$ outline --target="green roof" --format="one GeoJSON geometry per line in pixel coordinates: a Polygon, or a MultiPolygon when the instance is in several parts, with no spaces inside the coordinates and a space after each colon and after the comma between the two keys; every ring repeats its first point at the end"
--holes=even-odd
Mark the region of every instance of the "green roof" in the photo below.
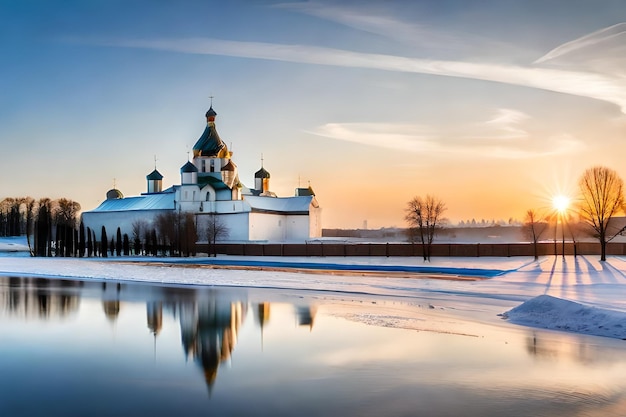
{"type": "Polygon", "coordinates": [[[213,123],[208,123],[204,131],[193,147],[194,155],[209,156],[214,156],[218,154],[225,146],[220,137],[213,123]]]}
{"type": "Polygon", "coordinates": [[[255,178],[270,178],[270,173],[262,167],[260,170],[255,173],[255,178]]]}
{"type": "Polygon", "coordinates": [[[198,179],[198,185],[202,188],[207,185],[209,185],[216,190],[225,189],[229,189],[229,188],[222,180],[210,175],[206,175],[204,176],[199,176],[198,179]]]}
{"type": "Polygon", "coordinates": [[[182,168],[181,166],[181,173],[187,173],[198,172],[198,170],[196,166],[192,163],[188,161],[182,168]]]}
{"type": "Polygon", "coordinates": [[[160,174],[156,169],[146,176],[147,180],[162,180],[163,178],[162,174],[160,174]]]}

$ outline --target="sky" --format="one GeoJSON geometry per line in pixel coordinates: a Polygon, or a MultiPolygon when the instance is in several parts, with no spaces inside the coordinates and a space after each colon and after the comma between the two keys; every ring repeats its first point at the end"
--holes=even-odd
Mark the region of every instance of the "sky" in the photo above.
{"type": "Polygon", "coordinates": [[[205,113],[212,101],[219,134],[233,152],[241,181],[251,188],[261,163],[271,174],[270,189],[281,196],[292,196],[296,187],[312,185],[321,208],[323,228],[403,227],[406,204],[415,196],[433,195],[445,202],[449,221],[523,219],[526,210],[548,208],[555,194],[575,196],[579,175],[594,165],[608,166],[626,179],[626,3],[622,0],[348,1],[329,0],[290,2],[271,1],[49,0],[0,0],[0,197],[71,198],[87,210],[97,207],[114,185],[128,197],[146,191],[146,177],[156,166],[164,176],[164,187],[180,183],[180,168],[206,125],[205,113]]]}

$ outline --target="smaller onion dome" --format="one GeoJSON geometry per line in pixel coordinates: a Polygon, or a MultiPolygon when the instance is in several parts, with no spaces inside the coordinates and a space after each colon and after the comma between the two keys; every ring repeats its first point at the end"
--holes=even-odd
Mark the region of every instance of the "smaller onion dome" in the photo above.
{"type": "Polygon", "coordinates": [[[109,200],[117,199],[121,199],[124,197],[121,191],[115,188],[110,190],[106,193],[106,199],[109,200]]]}
{"type": "Polygon", "coordinates": [[[255,173],[255,178],[261,178],[265,179],[265,178],[269,179],[270,177],[270,173],[262,167],[260,170],[255,173]]]}
{"type": "Polygon", "coordinates": [[[198,172],[198,168],[192,163],[188,161],[185,165],[182,166],[180,170],[181,174],[184,173],[189,173],[198,172]]]}
{"type": "Polygon", "coordinates": [[[233,160],[229,160],[227,164],[223,166],[221,170],[224,171],[235,171],[235,164],[231,161],[233,160]]]}
{"type": "Polygon", "coordinates": [[[213,108],[212,109],[212,105],[209,110],[206,112],[205,117],[210,118],[208,117],[212,117],[214,118],[217,114],[213,108]]]}
{"type": "Polygon", "coordinates": [[[162,180],[163,178],[162,174],[159,173],[156,169],[146,176],[147,180],[162,180]]]}

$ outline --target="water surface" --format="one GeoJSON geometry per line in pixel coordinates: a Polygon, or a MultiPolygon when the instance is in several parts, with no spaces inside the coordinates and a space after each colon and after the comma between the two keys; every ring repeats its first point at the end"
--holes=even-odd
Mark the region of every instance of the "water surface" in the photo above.
{"type": "Polygon", "coordinates": [[[183,288],[124,283],[8,277],[0,279],[0,416],[112,416],[127,415],[170,416],[289,415],[312,416],[345,415],[378,416],[626,416],[626,341],[528,329],[497,322],[474,322],[420,299],[367,297],[355,295],[233,288],[183,288]]]}

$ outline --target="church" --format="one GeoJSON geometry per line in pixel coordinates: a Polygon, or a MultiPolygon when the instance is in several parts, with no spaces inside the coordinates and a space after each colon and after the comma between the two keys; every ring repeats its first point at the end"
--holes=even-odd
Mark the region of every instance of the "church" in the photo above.
{"type": "Polygon", "coordinates": [[[140,221],[153,226],[157,216],[166,213],[192,213],[195,217],[197,231],[200,241],[207,241],[206,232],[210,222],[219,221],[225,232],[219,241],[232,242],[261,241],[266,242],[302,242],[308,239],[321,236],[321,211],[312,188],[296,188],[294,197],[278,197],[270,188],[270,174],[263,166],[255,173],[254,188],[245,187],[239,179],[237,166],[232,159],[233,154],[217,132],[215,121],[217,114],[211,105],[205,115],[206,125],[202,134],[193,147],[193,159],[185,163],[180,170],[180,183],[163,190],[163,177],[156,168],[148,174],[146,192],[138,196],[126,197],[115,188],[107,192],[105,201],[96,208],[81,215],[84,226],[93,230],[98,238],[104,225],[108,236],[113,236],[119,226],[121,233],[132,237],[133,224],[140,221]]]}

